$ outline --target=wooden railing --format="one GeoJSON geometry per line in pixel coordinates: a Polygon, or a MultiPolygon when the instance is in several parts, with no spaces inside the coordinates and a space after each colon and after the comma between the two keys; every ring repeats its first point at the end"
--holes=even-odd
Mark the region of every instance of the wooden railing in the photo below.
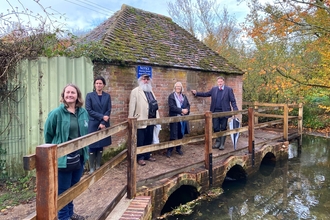
{"type": "Polygon", "coordinates": [[[298,134],[302,134],[303,130],[303,107],[302,103],[296,104],[279,104],[269,103],[247,102],[243,102],[243,105],[246,105],[254,108],[254,123],[256,127],[254,128],[260,128],[276,124],[283,124],[283,138],[284,140],[288,140],[288,129],[289,121],[295,119],[297,119],[298,134]],[[259,117],[274,118],[279,118],[282,120],[277,120],[260,124],[259,121],[259,117]],[[261,113],[259,112],[264,112],[268,110],[281,110],[283,111],[283,115],[261,113]],[[289,115],[290,110],[294,108],[298,108],[298,116],[293,116],[289,115]]]}
{"type": "MultiPolygon", "coordinates": [[[[25,156],[23,159],[25,170],[31,170],[36,169],[37,188],[36,203],[36,212],[24,219],[56,219],[58,210],[59,210],[86,190],[93,184],[103,177],[109,170],[127,158],[127,186],[123,187],[116,197],[99,216],[98,219],[105,219],[106,217],[118,203],[123,196],[127,193],[127,197],[130,199],[135,197],[137,188],[137,154],[157,151],[175,146],[205,141],[204,150],[204,167],[212,174],[212,143],[211,139],[240,132],[248,131],[249,139],[248,149],[251,155],[254,151],[254,129],[283,123],[284,127],[283,132],[283,139],[288,141],[288,121],[294,119],[298,119],[298,133],[302,134],[302,105],[271,104],[259,103],[252,106],[245,110],[228,112],[215,113],[207,112],[202,115],[193,115],[178,117],[167,117],[156,119],[152,119],[137,121],[137,118],[130,118],[126,121],[106,129],[95,132],[84,136],[58,145],[50,144],[45,144],[37,146],[35,154],[25,156]],[[105,163],[102,167],[86,177],[58,197],[57,181],[57,158],[61,157],[95,142],[106,137],[113,135],[124,130],[128,131],[127,148],[109,161],[105,163]],[[198,135],[186,137],[182,139],[164,142],[140,147],[136,148],[137,132],[137,127],[141,125],[150,125],[165,124],[182,121],[195,121],[197,120],[204,120],[204,135],[198,135]],[[233,116],[241,114],[248,114],[248,126],[220,132],[213,133],[212,122],[213,117],[233,116]],[[271,115],[255,113],[256,106],[284,107],[284,115],[271,115]],[[277,120],[255,125],[255,116],[282,118],[277,120]],[[299,116],[288,116],[288,108],[299,107],[299,116]]],[[[177,171],[182,173],[182,168],[177,171]]],[[[212,186],[212,180],[210,180],[210,186],[212,186]]]]}

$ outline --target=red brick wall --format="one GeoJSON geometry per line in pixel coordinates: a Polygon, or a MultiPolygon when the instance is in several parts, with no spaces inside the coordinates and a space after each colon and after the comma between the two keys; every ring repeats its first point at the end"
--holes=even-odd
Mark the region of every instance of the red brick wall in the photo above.
{"type": "MultiPolygon", "coordinates": [[[[191,94],[190,89],[194,89],[205,92],[209,90],[213,86],[217,85],[216,78],[221,75],[226,78],[226,85],[227,85],[233,88],[236,98],[238,107],[241,111],[242,101],[242,75],[229,75],[191,70],[155,67],[153,66],[152,74],[153,86],[153,90],[158,101],[160,110],[160,117],[168,117],[168,107],[167,103],[169,94],[173,91],[174,84],[178,81],[182,82],[187,96],[191,106],[191,114],[202,114],[210,108],[210,98],[196,98],[191,94]],[[188,84],[187,79],[190,74],[195,75],[196,82],[188,84]],[[189,84],[189,91],[187,91],[187,87],[189,84]]],[[[135,88],[137,85],[136,73],[135,66],[129,67],[125,67],[110,65],[99,63],[94,64],[94,75],[102,75],[106,80],[107,85],[106,85],[104,90],[111,95],[112,103],[111,124],[113,125],[127,120],[129,97],[131,90],[135,88]]],[[[124,144],[127,136],[124,132],[113,136],[113,146],[124,144]]],[[[166,139],[168,134],[168,125],[162,124],[161,139],[166,139]]],[[[191,123],[191,131],[194,132],[198,128],[203,128],[203,124],[197,124],[191,123]]]]}

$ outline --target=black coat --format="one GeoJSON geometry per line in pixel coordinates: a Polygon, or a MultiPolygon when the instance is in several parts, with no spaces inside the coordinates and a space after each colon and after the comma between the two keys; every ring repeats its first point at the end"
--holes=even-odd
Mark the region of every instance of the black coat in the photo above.
{"type": "MultiPolygon", "coordinates": [[[[92,92],[87,94],[86,99],[86,109],[89,115],[88,132],[89,133],[91,133],[97,131],[100,124],[106,125],[104,126],[106,127],[110,127],[110,118],[107,122],[103,120],[103,116],[107,115],[108,116],[110,117],[111,111],[111,98],[109,94],[104,92],[102,92],[102,97],[101,102],[96,92],[92,92]]],[[[112,141],[111,140],[111,136],[89,145],[90,148],[100,148],[105,147],[111,145],[112,141]]]]}
{"type": "MultiPolygon", "coordinates": [[[[178,116],[178,114],[181,114],[183,108],[184,109],[188,109],[188,114],[186,115],[189,115],[190,111],[190,105],[188,100],[186,96],[184,94],[183,96],[184,100],[181,108],[177,107],[177,105],[175,99],[174,92],[170,94],[168,98],[169,111],[169,115],[170,117],[174,116],[178,116]]],[[[178,133],[182,131],[179,131],[179,123],[181,122],[176,122],[174,123],[170,123],[170,140],[174,140],[178,139],[178,133]]],[[[189,132],[189,124],[187,120],[184,134],[188,134],[189,132]]]]}

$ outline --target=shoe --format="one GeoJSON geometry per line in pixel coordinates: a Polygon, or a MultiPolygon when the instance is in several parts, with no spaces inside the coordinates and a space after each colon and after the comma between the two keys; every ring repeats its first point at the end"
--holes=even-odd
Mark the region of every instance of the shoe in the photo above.
{"type": "Polygon", "coordinates": [[[138,160],[138,164],[142,166],[146,165],[145,161],[143,160],[138,160]]]}
{"type": "Polygon", "coordinates": [[[82,216],[75,213],[70,217],[70,220],[85,220],[85,217],[82,216]]]}
{"type": "Polygon", "coordinates": [[[156,159],[152,157],[149,157],[148,161],[154,162],[155,160],[156,162],[156,159]]]}
{"type": "Polygon", "coordinates": [[[176,150],[177,153],[182,156],[183,154],[184,153],[180,150],[182,149],[178,150],[176,150]]]}
{"type": "Polygon", "coordinates": [[[172,152],[168,151],[167,150],[166,157],[170,158],[171,157],[171,153],[172,152]]]}

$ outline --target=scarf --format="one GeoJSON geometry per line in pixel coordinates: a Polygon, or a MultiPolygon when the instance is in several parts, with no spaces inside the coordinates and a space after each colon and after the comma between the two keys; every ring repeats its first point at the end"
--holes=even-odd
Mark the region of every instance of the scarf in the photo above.
{"type": "MultiPolygon", "coordinates": [[[[174,92],[174,96],[175,98],[176,104],[178,108],[182,108],[183,103],[184,99],[183,95],[182,94],[178,95],[176,94],[178,93],[174,92]]],[[[186,122],[184,121],[182,121],[180,122],[181,126],[181,132],[184,137],[185,132],[186,122]]],[[[181,114],[176,115],[179,116],[181,116],[181,114]]]]}

